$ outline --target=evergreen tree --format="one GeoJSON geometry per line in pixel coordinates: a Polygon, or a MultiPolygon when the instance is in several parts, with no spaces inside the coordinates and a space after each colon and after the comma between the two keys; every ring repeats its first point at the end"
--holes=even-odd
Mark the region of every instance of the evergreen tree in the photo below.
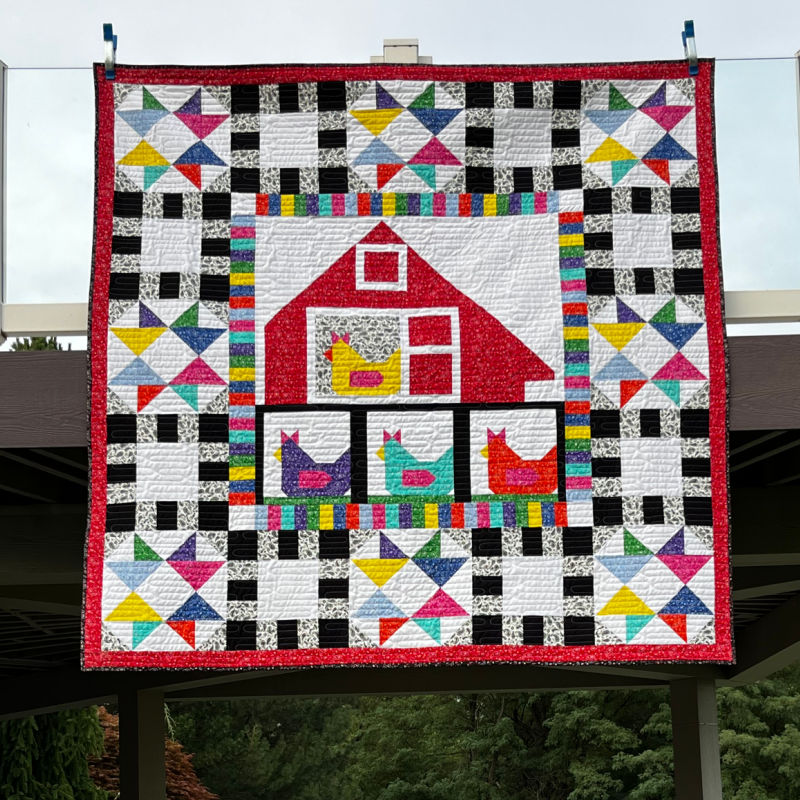
{"type": "Polygon", "coordinates": [[[37,351],[52,350],[63,351],[62,345],[58,342],[56,337],[35,337],[27,338],[17,339],[11,345],[11,351],[37,351]]]}
{"type": "Polygon", "coordinates": [[[96,708],[87,708],[34,717],[0,721],[0,795],[6,800],[106,800],[108,794],[96,788],[89,775],[88,758],[103,751],[103,733],[98,720],[96,708]]]}
{"type": "MultiPolygon", "coordinates": [[[[654,690],[509,694],[296,700],[281,698],[242,702],[180,704],[173,707],[177,738],[195,755],[194,764],[203,782],[225,800],[268,800],[286,797],[310,800],[451,800],[670,800],[674,797],[672,735],[668,690],[654,690]]],[[[726,800],[795,800],[800,794],[800,667],[793,667],[758,685],[718,689],[722,769],[726,800]]]]}

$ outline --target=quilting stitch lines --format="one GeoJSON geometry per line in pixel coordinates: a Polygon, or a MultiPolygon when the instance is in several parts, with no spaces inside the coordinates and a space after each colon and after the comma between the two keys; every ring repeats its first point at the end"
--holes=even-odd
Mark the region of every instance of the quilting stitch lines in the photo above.
{"type": "Polygon", "coordinates": [[[194,71],[119,69],[116,83],[101,83],[100,210],[95,280],[93,440],[94,462],[85,660],[89,666],[231,666],[467,660],[724,660],[730,657],[724,462],[724,374],[715,237],[715,189],[710,137],[710,64],[695,81],[671,64],[572,68],[335,68],[194,71]]]}

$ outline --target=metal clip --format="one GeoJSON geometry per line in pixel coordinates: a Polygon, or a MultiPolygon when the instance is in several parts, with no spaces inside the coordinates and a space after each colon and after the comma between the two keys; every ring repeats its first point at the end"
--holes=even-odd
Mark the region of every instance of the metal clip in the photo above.
{"type": "Polygon", "coordinates": [[[113,25],[110,23],[103,23],[103,34],[105,49],[105,75],[108,80],[115,80],[116,57],[117,41],[118,37],[113,32],[113,25]]]}
{"type": "Polygon", "coordinates": [[[686,20],[684,23],[684,29],[681,34],[684,48],[684,53],[688,63],[689,75],[693,76],[699,74],[699,69],[693,20],[686,20]]]}

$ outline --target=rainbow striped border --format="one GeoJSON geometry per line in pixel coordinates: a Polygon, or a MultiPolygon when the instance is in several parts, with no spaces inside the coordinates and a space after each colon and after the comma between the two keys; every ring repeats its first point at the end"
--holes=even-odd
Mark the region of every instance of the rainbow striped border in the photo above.
{"type": "Polygon", "coordinates": [[[230,315],[229,330],[229,404],[229,506],[255,506],[256,461],[255,330],[255,216],[233,215],[231,222],[230,242],[231,254],[229,311],[230,315]]]}
{"type": "Polygon", "coordinates": [[[450,503],[431,503],[415,506],[410,503],[388,504],[353,504],[345,503],[314,506],[283,504],[258,505],[255,509],[255,525],[257,529],[275,530],[284,529],[416,529],[504,527],[520,526],[531,527],[567,526],[567,504],[563,502],[532,502],[522,501],[450,503]]]}
{"type": "Polygon", "coordinates": [[[559,204],[559,191],[530,193],[492,194],[449,194],[441,193],[419,194],[391,193],[305,194],[256,194],[255,199],[255,216],[346,217],[366,216],[387,217],[400,216],[449,217],[522,216],[557,213],[559,204]]]}
{"type": "Polygon", "coordinates": [[[591,400],[588,315],[584,250],[584,220],[582,211],[559,212],[559,249],[565,372],[565,450],[566,500],[570,505],[577,502],[592,502],[590,410],[591,400]]]}
{"type": "Polygon", "coordinates": [[[233,215],[231,230],[230,314],[229,506],[243,507],[232,513],[246,528],[269,529],[427,528],[525,526],[567,526],[569,505],[592,502],[590,411],[589,339],[582,211],[558,211],[558,192],[505,195],[406,195],[394,194],[304,195],[256,195],[256,215],[233,215]],[[255,430],[255,228],[257,215],[290,216],[388,216],[418,213],[429,216],[490,216],[517,213],[558,213],[558,234],[564,349],[566,502],[491,502],[410,504],[332,504],[310,507],[300,504],[258,504],[255,492],[256,451],[255,430]],[[408,206],[408,198],[429,198],[429,203],[408,206]]]}

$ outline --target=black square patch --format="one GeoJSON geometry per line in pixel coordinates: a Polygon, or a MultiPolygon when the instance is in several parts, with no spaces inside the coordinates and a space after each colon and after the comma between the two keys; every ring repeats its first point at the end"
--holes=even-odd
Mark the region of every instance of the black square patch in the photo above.
{"type": "Polygon", "coordinates": [[[349,531],[345,530],[321,530],[319,533],[319,555],[320,559],[346,559],[350,557],[349,546],[349,531]]]}
{"type": "Polygon", "coordinates": [[[109,292],[109,299],[114,300],[139,300],[139,291],[140,277],[139,273],[129,272],[112,272],[110,275],[109,292]]]}
{"type": "Polygon", "coordinates": [[[278,91],[280,112],[284,113],[299,112],[299,95],[297,83],[287,83],[283,84],[279,84],[278,91]]]}
{"type": "Polygon", "coordinates": [[[621,497],[593,497],[593,510],[594,524],[597,526],[608,526],[621,525],[623,522],[623,506],[621,497]]]}
{"type": "Polygon", "coordinates": [[[198,528],[201,530],[228,530],[228,503],[215,501],[200,501],[198,504],[198,528]]]}
{"type": "Polygon", "coordinates": [[[541,528],[522,527],[522,552],[523,556],[528,556],[537,557],[543,555],[543,541],[541,528]]]}
{"type": "Polygon", "coordinates": [[[502,530],[499,528],[477,528],[472,530],[472,555],[475,557],[489,557],[502,556],[502,530]]]}
{"type": "Polygon", "coordinates": [[[491,167],[473,167],[467,166],[465,169],[466,189],[467,193],[486,193],[490,194],[494,192],[494,169],[491,167]]]}
{"type": "Polygon", "coordinates": [[[319,619],[319,648],[343,648],[349,646],[349,623],[347,619],[336,618],[338,619],[319,619]]]}
{"type": "Polygon", "coordinates": [[[329,81],[317,83],[317,102],[319,111],[327,111],[342,110],[346,109],[346,85],[344,81],[329,81]]]}
{"type": "Polygon", "coordinates": [[[514,108],[534,108],[533,87],[531,82],[517,82],[513,84],[514,100],[514,108]]]}
{"type": "Polygon", "coordinates": [[[228,559],[232,561],[255,561],[258,557],[258,535],[256,531],[253,530],[249,531],[229,531],[227,539],[227,549],[228,559]]]}
{"type": "Polygon", "coordinates": [[[523,624],[523,644],[528,645],[544,645],[544,618],[541,616],[524,616],[522,620],[523,624]]]}
{"type": "Polygon", "coordinates": [[[553,188],[556,190],[582,189],[582,169],[581,164],[568,164],[566,165],[555,165],[552,167],[553,173],[553,188]]]}
{"type": "Polygon", "coordinates": [[[282,560],[295,560],[299,558],[299,540],[298,531],[294,530],[282,530],[278,532],[278,558],[282,560]]]}
{"type": "Polygon", "coordinates": [[[258,597],[257,580],[228,580],[227,587],[227,597],[228,601],[257,601],[258,597]]]}
{"type": "Polygon", "coordinates": [[[581,105],[581,81],[553,81],[553,109],[580,109],[581,105]]]}
{"type": "Polygon", "coordinates": [[[595,640],[594,617],[587,617],[569,616],[564,618],[564,645],[569,646],[594,645],[595,640]]]}
{"type": "Polygon", "coordinates": [[[465,85],[465,108],[494,108],[494,84],[491,82],[467,82],[465,85]]]}
{"type": "Polygon", "coordinates": [[[319,192],[325,194],[348,193],[348,167],[329,167],[319,169],[319,192]]]}
{"type": "Polygon", "coordinates": [[[228,621],[226,624],[226,648],[228,651],[257,650],[257,626],[255,621],[228,621]]]}
{"type": "Polygon", "coordinates": [[[503,643],[502,630],[502,617],[499,615],[475,615],[472,619],[472,632],[473,644],[482,645],[499,645],[503,643]]]}
{"type": "Polygon", "coordinates": [[[299,648],[298,628],[297,620],[277,620],[277,645],[278,649],[295,649],[299,648]]]}
{"type": "Polygon", "coordinates": [[[231,110],[232,114],[255,114],[259,113],[259,87],[256,85],[237,84],[231,86],[231,110]]]}

